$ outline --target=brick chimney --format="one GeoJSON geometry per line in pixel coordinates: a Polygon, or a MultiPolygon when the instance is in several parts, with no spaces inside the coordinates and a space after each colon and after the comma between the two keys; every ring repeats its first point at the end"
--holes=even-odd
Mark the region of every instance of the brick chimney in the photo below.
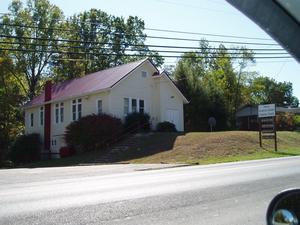
{"type": "Polygon", "coordinates": [[[44,87],[45,91],[45,100],[44,98],[45,102],[47,101],[50,101],[52,96],[52,84],[51,80],[49,80],[47,81],[46,82],[44,87]]]}
{"type": "MultiPolygon", "coordinates": [[[[44,120],[44,148],[49,151],[49,158],[51,155],[50,149],[51,135],[51,103],[47,103],[44,107],[45,111],[44,120]]],[[[45,103],[51,100],[52,96],[52,83],[49,79],[49,81],[46,81],[44,88],[44,101],[45,103]]]]}

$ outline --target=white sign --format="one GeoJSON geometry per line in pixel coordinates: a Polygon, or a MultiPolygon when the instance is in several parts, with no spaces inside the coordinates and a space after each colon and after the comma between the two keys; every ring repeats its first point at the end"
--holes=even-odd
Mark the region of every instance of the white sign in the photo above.
{"type": "Polygon", "coordinates": [[[268,104],[264,105],[259,105],[258,108],[258,116],[259,118],[266,117],[274,117],[276,113],[275,110],[275,104],[268,104]]]}

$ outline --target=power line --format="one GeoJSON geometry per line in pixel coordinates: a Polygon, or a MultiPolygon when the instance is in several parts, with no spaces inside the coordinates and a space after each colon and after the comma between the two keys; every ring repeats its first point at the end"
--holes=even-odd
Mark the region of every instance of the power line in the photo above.
{"type": "Polygon", "coordinates": [[[256,61],[255,64],[266,63],[290,63],[294,61],[290,60],[286,60],[284,61],[256,61]]]}
{"type": "MultiPolygon", "coordinates": [[[[65,54],[84,55],[91,55],[110,56],[132,56],[149,57],[149,55],[143,54],[128,54],[108,53],[104,53],[84,52],[79,52],[59,51],[39,50],[26,49],[6,48],[0,48],[0,50],[7,51],[26,52],[32,52],[37,53],[37,52],[53,54],[65,54]]],[[[247,58],[249,57],[237,56],[201,56],[181,55],[161,55],[161,57],[168,58],[217,58],[240,59],[247,58]]],[[[293,57],[288,56],[277,56],[263,57],[257,56],[259,57],[254,57],[252,58],[258,59],[262,59],[291,58],[293,57]]]]}
{"type": "MultiPolygon", "coordinates": [[[[91,44],[110,45],[111,47],[112,43],[108,42],[85,41],[78,40],[64,39],[55,39],[47,38],[29,37],[25,36],[21,37],[10,35],[0,35],[0,37],[12,39],[16,39],[33,40],[47,41],[58,42],[74,43],[91,44]]],[[[146,44],[148,45],[142,44],[128,44],[129,46],[136,47],[145,47],[160,48],[164,48],[183,49],[193,49],[191,50],[200,49],[198,50],[205,49],[214,49],[216,50],[220,48],[217,48],[210,47],[206,48],[197,47],[185,46],[180,46],[160,45],[154,45],[146,44]]],[[[275,48],[269,49],[263,48],[265,49],[259,48],[249,48],[249,50],[260,51],[265,51],[263,50],[270,51],[280,51],[280,50],[284,51],[284,49],[275,48]]],[[[227,48],[225,49],[236,50],[241,50],[238,48],[227,48]]]]}
{"type": "MultiPolygon", "coordinates": [[[[56,28],[43,27],[31,25],[12,24],[4,23],[0,23],[0,26],[18,27],[23,28],[28,28],[44,30],[63,31],[72,32],[76,31],[77,32],[78,30],[74,28],[74,29],[59,28],[55,27],[56,28]]],[[[145,35],[137,35],[129,34],[118,32],[96,31],[96,33],[98,33],[106,35],[106,34],[119,35],[133,36],[138,37],[145,37],[145,38],[147,37],[146,33],[145,35]]]]}
{"type": "MultiPolygon", "coordinates": [[[[247,67],[256,67],[258,63],[259,64],[268,64],[283,63],[291,63],[294,61],[290,60],[283,60],[285,61],[281,60],[277,61],[278,60],[271,61],[264,61],[266,60],[268,59],[259,59],[255,61],[255,63],[247,65],[249,66],[247,67]],[[261,60],[265,60],[263,61],[259,61],[261,60]]],[[[164,61],[164,65],[173,65],[177,63],[176,61],[164,61]]]]}
{"type": "MultiPolygon", "coordinates": [[[[233,41],[229,41],[211,40],[207,40],[208,42],[215,43],[233,44],[246,45],[256,45],[273,46],[278,46],[278,44],[268,43],[250,42],[245,42],[233,41]]],[[[183,38],[177,38],[161,36],[147,36],[147,38],[158,39],[172,40],[183,41],[188,41],[197,42],[201,41],[199,39],[183,38]]]]}
{"type": "MultiPolygon", "coordinates": [[[[183,41],[198,42],[202,39],[183,38],[171,37],[162,36],[142,35],[128,35],[130,36],[147,38],[154,39],[170,40],[177,41],[183,41]]],[[[213,40],[206,40],[209,42],[214,43],[229,44],[248,45],[255,45],[274,46],[278,46],[278,44],[272,43],[249,42],[232,41],[214,40],[213,40]]],[[[71,32],[75,31],[75,29],[69,30],[61,28],[52,28],[35,26],[27,25],[14,24],[0,23],[0,25],[4,26],[19,27],[27,28],[42,29],[52,30],[67,31],[71,31],[71,32]]],[[[102,32],[98,31],[97,33],[109,34],[116,35],[124,35],[128,36],[124,33],[120,33],[118,32],[114,33],[102,32]]]]}
{"type": "MultiPolygon", "coordinates": [[[[266,63],[284,63],[282,62],[291,63],[295,61],[289,59],[285,60],[270,60],[266,61],[266,59],[258,59],[260,60],[255,60],[257,61],[253,62],[247,66],[255,66],[255,64],[266,63]],[[262,60],[264,61],[261,61],[262,60]]],[[[172,64],[177,61],[164,61],[164,64],[172,64]]]]}
{"type": "Polygon", "coordinates": [[[74,29],[70,29],[60,28],[56,28],[42,27],[30,25],[13,24],[1,23],[0,23],[0,26],[18,27],[23,28],[41,29],[42,30],[49,30],[64,31],[72,32],[76,30],[74,29]]]}
{"type": "MultiPolygon", "coordinates": [[[[15,45],[25,46],[42,47],[51,47],[56,48],[54,47],[65,48],[81,49],[101,50],[112,50],[112,48],[98,47],[94,47],[76,46],[62,45],[54,46],[46,44],[26,43],[18,42],[14,42],[0,41],[0,44],[15,45]]],[[[253,54],[264,55],[285,55],[289,53],[285,52],[256,52],[253,54]]],[[[186,51],[181,51],[163,50],[155,50],[156,52],[163,53],[189,53],[186,51]]],[[[137,49],[124,48],[124,50],[128,51],[132,51],[147,52],[151,51],[151,49],[143,49],[135,50],[137,49]]],[[[230,52],[231,50],[230,51],[226,53],[231,54],[241,54],[238,52],[230,52]]],[[[218,52],[209,52],[209,54],[218,54],[218,52]]],[[[203,53],[198,51],[197,51],[193,51],[193,53],[203,53]]],[[[215,49],[206,49],[209,50],[217,50],[215,49]]]]}
{"type": "MultiPolygon", "coordinates": [[[[261,38],[251,37],[232,35],[215,34],[207,33],[193,32],[187,31],[173,30],[165,29],[161,29],[146,27],[145,30],[161,32],[170,33],[184,34],[197,35],[216,37],[222,37],[231,38],[255,40],[273,41],[272,39],[268,38],[261,38]]],[[[87,24],[86,23],[94,25],[100,25],[102,24],[98,23],[87,21],[78,21],[81,23],[87,24]]],[[[59,19],[55,19],[55,21],[64,22],[69,21],[67,20],[59,19]]],[[[0,13],[0,15],[10,15],[12,14],[6,13],[0,13]]],[[[34,28],[33,26],[25,25],[21,25],[33,28],[34,28]]],[[[63,28],[55,28],[54,29],[60,30],[63,28]]],[[[44,29],[50,29],[48,28],[41,28],[44,29]]],[[[71,31],[75,31],[73,30],[68,30],[71,31]]]]}
{"type": "Polygon", "coordinates": [[[260,40],[264,40],[273,41],[272,39],[262,38],[258,38],[242,36],[226,35],[217,34],[205,33],[193,32],[185,31],[173,30],[165,29],[147,28],[146,26],[145,30],[156,31],[161,32],[172,33],[185,34],[196,35],[200,35],[216,37],[223,37],[230,38],[245,39],[260,40]]]}

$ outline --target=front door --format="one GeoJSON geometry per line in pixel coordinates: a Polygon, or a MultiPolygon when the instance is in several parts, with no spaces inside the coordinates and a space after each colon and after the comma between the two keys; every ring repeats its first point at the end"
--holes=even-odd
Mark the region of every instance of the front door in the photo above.
{"type": "Polygon", "coordinates": [[[173,123],[175,125],[177,130],[178,130],[179,126],[179,111],[177,110],[172,109],[168,109],[166,112],[166,120],[169,122],[173,123]]]}

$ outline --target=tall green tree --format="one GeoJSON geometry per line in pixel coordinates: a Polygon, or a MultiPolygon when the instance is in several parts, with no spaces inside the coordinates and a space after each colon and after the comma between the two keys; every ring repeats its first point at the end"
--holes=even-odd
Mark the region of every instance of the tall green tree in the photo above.
{"type": "Polygon", "coordinates": [[[274,103],[278,106],[281,106],[286,107],[284,106],[298,107],[299,103],[299,100],[294,96],[293,95],[293,90],[292,83],[288,82],[278,82],[271,78],[262,76],[258,76],[258,77],[253,78],[249,86],[251,93],[252,104],[267,104],[274,103]]]}
{"type": "Polygon", "coordinates": [[[24,92],[22,92],[22,87],[20,87],[18,80],[19,78],[15,77],[12,73],[14,70],[14,66],[12,61],[7,55],[7,51],[3,51],[0,55],[0,163],[2,159],[3,160],[6,153],[11,142],[14,140],[16,136],[22,133],[23,127],[23,114],[20,106],[24,103],[24,92]]]}
{"type": "MultiPolygon", "coordinates": [[[[195,65],[195,67],[191,66],[192,62],[191,58],[185,58],[180,60],[177,65],[174,73],[176,82],[178,87],[187,98],[191,102],[187,105],[184,105],[184,112],[185,126],[190,130],[199,130],[199,127],[205,127],[206,123],[204,119],[208,116],[208,112],[207,107],[208,97],[206,93],[206,89],[203,88],[198,81],[201,77],[201,74],[196,73],[199,71],[195,65]]],[[[194,53],[189,53],[190,56],[194,55],[194,53]]]]}
{"type": "Polygon", "coordinates": [[[158,67],[163,64],[163,59],[156,51],[152,51],[145,45],[146,35],[144,32],[144,22],[137,17],[129,16],[127,19],[110,15],[98,9],[92,9],[72,16],[65,20],[63,13],[58,7],[52,4],[47,0],[28,0],[26,6],[19,0],[13,0],[9,8],[9,15],[3,15],[0,19],[0,31],[2,35],[0,40],[7,45],[5,49],[9,49],[9,56],[13,61],[18,74],[25,78],[25,83],[22,84],[27,93],[28,98],[31,99],[38,94],[45,79],[50,78],[59,81],[82,76],[86,74],[132,61],[149,56],[158,67]]]}
{"type": "Polygon", "coordinates": [[[130,16],[126,19],[110,15],[100,10],[92,9],[70,17],[63,25],[64,29],[67,31],[63,33],[64,39],[71,41],[67,47],[65,42],[60,45],[62,52],[65,51],[69,52],[57,54],[53,61],[52,65],[56,75],[57,80],[69,79],[93,72],[122,64],[142,58],[146,56],[150,57],[158,67],[163,64],[163,60],[156,51],[151,51],[144,43],[146,39],[146,35],[144,32],[144,22],[137,17],[130,16]]]}
{"type": "Polygon", "coordinates": [[[229,50],[224,46],[220,44],[219,48],[214,51],[212,56],[212,61],[210,69],[210,73],[206,76],[206,80],[214,80],[209,82],[222,91],[224,99],[226,106],[225,108],[227,112],[228,118],[228,126],[233,127],[235,123],[235,114],[238,109],[244,103],[243,87],[247,81],[248,73],[244,71],[248,64],[254,62],[253,54],[254,53],[243,47],[235,47],[234,50],[229,50]]]}
{"type": "Polygon", "coordinates": [[[32,99],[38,92],[40,87],[40,83],[46,75],[50,58],[57,49],[58,42],[57,40],[60,36],[60,31],[57,29],[59,25],[58,21],[64,18],[61,10],[47,0],[28,0],[25,8],[21,0],[13,0],[9,8],[9,15],[5,15],[0,18],[0,31],[3,35],[0,39],[3,42],[7,43],[6,45],[9,50],[9,56],[13,61],[16,72],[25,78],[25,84],[21,84],[27,88],[26,93],[29,99],[32,99]]]}
{"type": "Polygon", "coordinates": [[[255,63],[254,54],[253,52],[244,47],[240,47],[242,48],[238,48],[235,52],[233,56],[232,54],[233,62],[237,65],[236,78],[236,85],[235,89],[234,106],[234,113],[236,113],[238,109],[241,105],[243,102],[243,98],[242,100],[243,94],[243,90],[242,92],[243,87],[247,81],[249,73],[244,71],[250,62],[251,63],[255,63]]]}
{"type": "Polygon", "coordinates": [[[214,116],[217,120],[217,125],[219,129],[233,128],[235,123],[235,113],[237,109],[243,102],[242,94],[247,75],[244,71],[248,62],[253,60],[253,56],[251,52],[244,48],[237,48],[229,51],[225,46],[221,45],[217,48],[213,48],[203,39],[200,43],[200,50],[186,53],[182,56],[176,67],[174,74],[179,87],[190,100],[189,104],[185,106],[185,118],[187,129],[198,130],[208,129],[207,121],[210,116],[214,116]]]}

